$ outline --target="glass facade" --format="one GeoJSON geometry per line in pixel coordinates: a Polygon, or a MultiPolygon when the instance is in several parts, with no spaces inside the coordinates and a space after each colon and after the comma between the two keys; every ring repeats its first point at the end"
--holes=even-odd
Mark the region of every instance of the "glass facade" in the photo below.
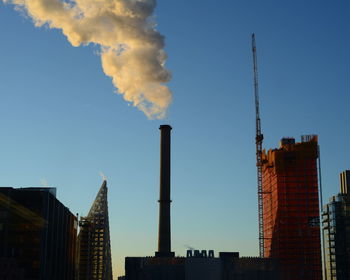
{"type": "Polygon", "coordinates": [[[326,274],[326,280],[343,280],[350,279],[350,201],[346,194],[338,194],[337,196],[333,196],[328,204],[324,206],[323,211],[323,219],[322,219],[325,244],[326,274]]]}
{"type": "Polygon", "coordinates": [[[76,250],[77,220],[75,216],[60,202],[56,199],[54,190],[47,188],[24,188],[20,189],[8,188],[0,188],[0,279],[8,279],[43,280],[49,279],[51,280],[74,279],[75,270],[76,250]]]}

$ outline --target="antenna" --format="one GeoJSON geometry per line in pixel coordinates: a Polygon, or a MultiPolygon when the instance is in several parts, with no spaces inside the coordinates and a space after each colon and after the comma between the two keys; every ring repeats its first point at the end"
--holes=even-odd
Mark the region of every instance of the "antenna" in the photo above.
{"type": "Polygon", "coordinates": [[[256,44],[255,39],[255,35],[253,32],[252,37],[252,42],[253,62],[254,84],[255,105],[256,121],[256,135],[255,139],[256,145],[256,155],[257,177],[257,181],[258,189],[257,187],[258,195],[258,213],[259,235],[259,253],[260,257],[264,258],[264,236],[263,213],[263,203],[262,180],[262,151],[263,135],[261,132],[261,128],[259,95],[258,80],[257,61],[256,44]]]}

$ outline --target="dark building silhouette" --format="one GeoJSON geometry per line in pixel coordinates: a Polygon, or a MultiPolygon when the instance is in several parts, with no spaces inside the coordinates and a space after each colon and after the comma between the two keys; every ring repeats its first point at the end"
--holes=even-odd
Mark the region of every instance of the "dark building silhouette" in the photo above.
{"type": "Polygon", "coordinates": [[[9,188],[0,188],[0,279],[37,280],[73,280],[75,272],[77,221],[76,217],[61,202],[56,199],[56,189],[52,188],[23,188],[19,189],[9,188]]]}
{"type": "Polygon", "coordinates": [[[125,280],[146,280],[150,279],[155,280],[278,280],[278,270],[277,263],[271,259],[254,257],[246,257],[240,258],[239,253],[221,252],[219,257],[214,257],[213,251],[209,251],[209,254],[204,250],[200,252],[198,251],[187,251],[187,257],[172,257],[168,258],[150,257],[127,257],[125,260],[125,280]]]}
{"type": "Polygon", "coordinates": [[[264,234],[264,251],[265,257],[277,259],[279,261],[283,280],[294,280],[298,279],[309,280],[318,280],[322,279],[321,258],[321,251],[319,213],[318,176],[317,168],[318,148],[317,136],[302,136],[302,143],[295,143],[295,138],[282,138],[279,148],[263,152],[262,159],[263,220],[264,234]]]}
{"type": "Polygon", "coordinates": [[[112,268],[110,243],[109,220],[108,213],[107,190],[107,181],[104,180],[89,212],[86,217],[81,217],[79,222],[80,230],[78,237],[78,265],[79,263],[78,276],[78,280],[112,280],[112,268]]]}
{"type": "Polygon", "coordinates": [[[323,213],[322,217],[325,246],[326,276],[326,280],[343,280],[350,279],[350,171],[346,170],[340,174],[341,192],[337,195],[331,197],[329,203],[323,207],[323,213]]]}

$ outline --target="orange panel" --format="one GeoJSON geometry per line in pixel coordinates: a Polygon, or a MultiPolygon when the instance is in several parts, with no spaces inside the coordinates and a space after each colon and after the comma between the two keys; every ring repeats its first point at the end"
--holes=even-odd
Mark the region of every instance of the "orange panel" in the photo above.
{"type": "Polygon", "coordinates": [[[321,250],[319,220],[319,208],[318,189],[317,166],[317,137],[307,142],[285,145],[278,149],[270,150],[263,154],[263,213],[265,257],[277,258],[281,266],[282,280],[294,280],[298,279],[309,280],[321,280],[321,250]]]}

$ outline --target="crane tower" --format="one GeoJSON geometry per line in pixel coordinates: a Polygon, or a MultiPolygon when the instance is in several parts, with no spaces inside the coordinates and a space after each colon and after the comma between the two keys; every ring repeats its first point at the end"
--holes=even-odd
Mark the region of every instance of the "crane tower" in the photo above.
{"type": "Polygon", "coordinates": [[[252,34],[252,42],[253,62],[254,84],[255,105],[256,125],[256,135],[255,139],[256,145],[256,155],[257,177],[257,183],[258,189],[257,187],[258,197],[258,215],[259,237],[259,253],[260,257],[264,257],[264,237],[263,214],[263,203],[262,180],[262,151],[263,135],[261,131],[261,125],[259,103],[259,92],[258,81],[257,60],[256,45],[255,38],[255,34],[252,34]]]}

